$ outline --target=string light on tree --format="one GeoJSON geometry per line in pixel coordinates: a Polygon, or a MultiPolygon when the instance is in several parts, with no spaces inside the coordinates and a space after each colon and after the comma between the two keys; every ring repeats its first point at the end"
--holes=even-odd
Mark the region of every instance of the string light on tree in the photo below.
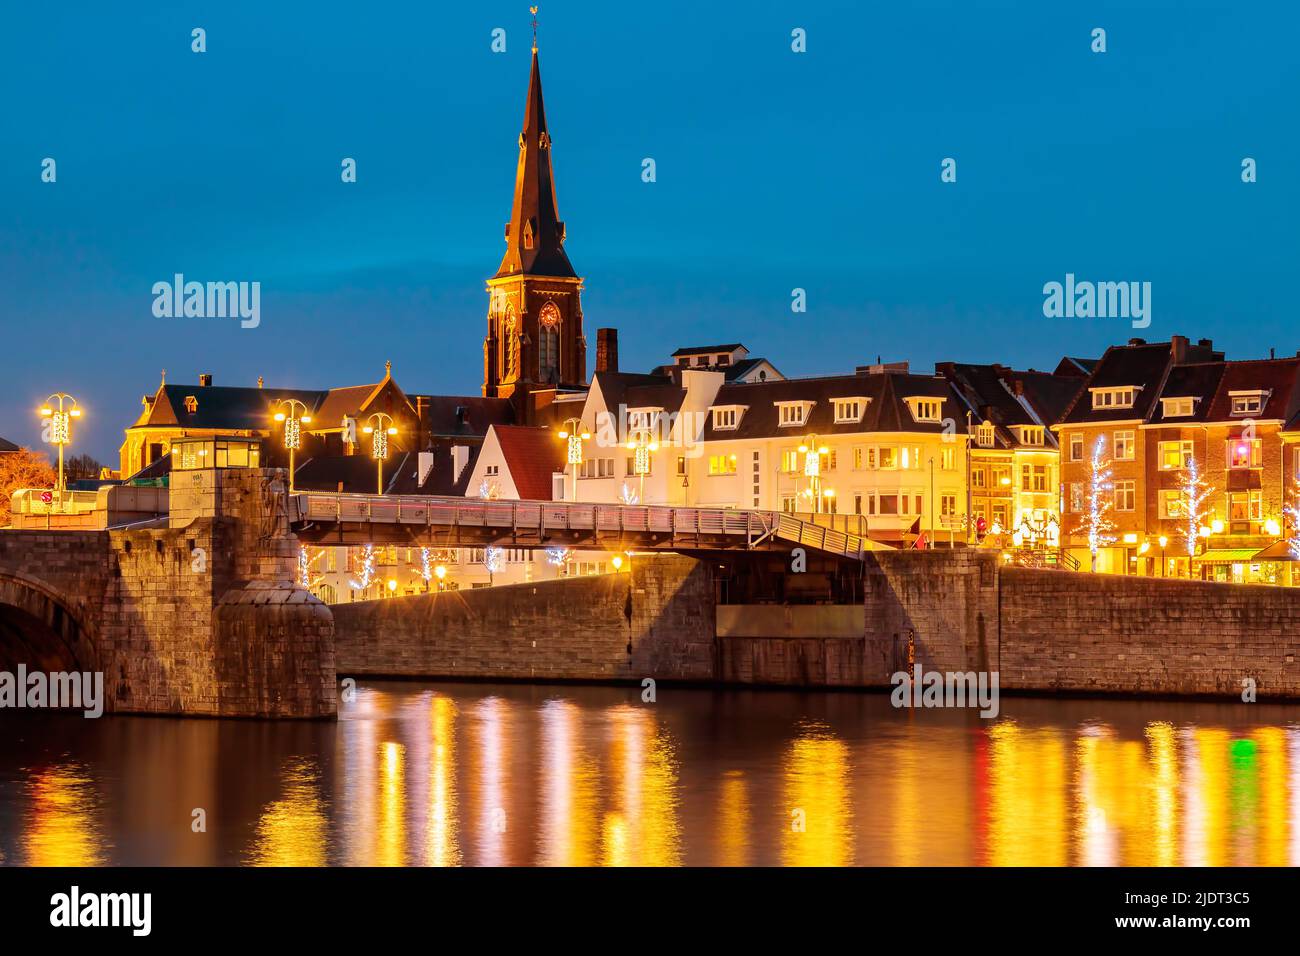
{"type": "Polygon", "coordinates": [[[1300,561],[1300,478],[1294,482],[1292,503],[1284,507],[1284,513],[1290,522],[1290,535],[1287,541],[1293,560],[1300,561]]]}
{"type": "Polygon", "coordinates": [[[350,587],[355,590],[365,590],[371,585],[375,576],[375,562],[373,545],[368,544],[364,547],[361,577],[360,581],[349,580],[350,587]]]}
{"type": "Polygon", "coordinates": [[[562,547],[547,547],[546,552],[548,563],[557,567],[562,567],[568,559],[569,549],[562,547]]]}
{"type": "Polygon", "coordinates": [[[1204,536],[1201,529],[1208,526],[1205,519],[1211,516],[1206,504],[1214,489],[1201,477],[1194,454],[1188,456],[1186,466],[1180,478],[1180,504],[1183,509],[1185,547],[1189,558],[1194,558],[1196,552],[1198,539],[1204,536]]]}
{"type": "Polygon", "coordinates": [[[1090,463],[1088,512],[1079,529],[1087,535],[1091,561],[1090,570],[1095,573],[1099,551],[1116,540],[1112,532],[1115,526],[1109,514],[1114,505],[1111,480],[1110,461],[1104,455],[1104,437],[1097,437],[1090,463]]]}
{"type": "Polygon", "coordinates": [[[489,583],[491,583],[493,575],[503,569],[505,561],[505,552],[503,548],[490,546],[484,549],[482,563],[489,574],[489,583]]]}

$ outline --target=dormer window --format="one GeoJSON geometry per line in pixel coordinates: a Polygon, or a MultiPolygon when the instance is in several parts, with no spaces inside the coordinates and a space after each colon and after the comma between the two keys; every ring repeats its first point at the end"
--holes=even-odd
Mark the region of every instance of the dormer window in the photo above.
{"type": "Polygon", "coordinates": [[[977,427],[976,434],[976,442],[979,447],[993,447],[995,442],[995,430],[992,423],[987,421],[982,423],[977,427]]]}
{"type": "Polygon", "coordinates": [[[1097,410],[1116,408],[1133,408],[1139,387],[1135,386],[1125,386],[1123,387],[1101,388],[1090,389],[1092,396],[1092,409],[1097,410]]]}
{"type": "Polygon", "coordinates": [[[196,396],[190,395],[184,399],[184,407],[188,413],[193,414],[197,412],[198,402],[196,396]]]}
{"type": "Polygon", "coordinates": [[[1019,426],[1019,440],[1022,445],[1035,446],[1041,446],[1044,444],[1045,430],[1043,426],[1019,426]]]}
{"type": "Polygon", "coordinates": [[[847,397],[833,400],[835,423],[860,423],[870,399],[866,397],[847,397]]]}
{"type": "Polygon", "coordinates": [[[737,428],[747,406],[731,405],[729,406],[716,406],[712,408],[712,422],[714,430],[733,430],[737,428]]]}
{"type": "Polygon", "coordinates": [[[1187,417],[1194,414],[1196,397],[1178,397],[1176,398],[1162,398],[1163,418],[1187,417]]]}
{"type": "Polygon", "coordinates": [[[814,403],[810,401],[796,401],[792,402],[774,402],[778,410],[778,423],[780,427],[803,426],[807,421],[809,412],[814,403]]]}
{"type": "Polygon", "coordinates": [[[943,399],[924,397],[910,397],[905,400],[911,410],[914,420],[919,423],[937,423],[941,421],[943,399]]]}
{"type": "Polygon", "coordinates": [[[1236,416],[1254,415],[1261,412],[1266,402],[1269,393],[1263,390],[1229,391],[1231,406],[1231,415],[1236,416]]]}

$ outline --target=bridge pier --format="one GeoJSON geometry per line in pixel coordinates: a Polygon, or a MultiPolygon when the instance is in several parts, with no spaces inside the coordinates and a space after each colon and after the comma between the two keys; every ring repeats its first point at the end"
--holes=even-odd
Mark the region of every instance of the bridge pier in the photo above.
{"type": "Polygon", "coordinates": [[[286,473],[269,469],[217,469],[173,472],[169,515],[146,527],[100,531],[0,530],[0,671],[74,661],[76,669],[104,672],[105,712],[244,717],[330,718],[337,712],[333,625],[329,608],[294,583],[298,546],[287,521],[286,473]]]}

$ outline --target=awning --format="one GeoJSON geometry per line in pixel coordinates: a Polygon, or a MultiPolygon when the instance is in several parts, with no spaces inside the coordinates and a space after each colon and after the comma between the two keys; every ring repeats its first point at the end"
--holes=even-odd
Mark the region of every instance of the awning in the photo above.
{"type": "Polygon", "coordinates": [[[1300,558],[1294,557],[1288,541],[1279,541],[1258,552],[1255,556],[1256,561],[1300,561],[1300,558]]]}
{"type": "Polygon", "coordinates": [[[1208,549],[1201,555],[1197,556],[1196,560],[1202,562],[1218,563],[1245,562],[1255,560],[1260,552],[1253,548],[1239,548],[1237,549],[1208,549]]]}

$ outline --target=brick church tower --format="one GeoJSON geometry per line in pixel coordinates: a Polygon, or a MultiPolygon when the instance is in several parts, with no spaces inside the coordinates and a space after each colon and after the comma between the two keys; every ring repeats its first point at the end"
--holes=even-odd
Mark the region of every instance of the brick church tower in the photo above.
{"type": "Polygon", "coordinates": [[[497,274],[486,282],[489,296],[488,329],[484,344],[484,396],[522,398],[528,393],[560,386],[586,384],[586,344],[580,298],[583,280],[574,270],[565,251],[565,225],[558,217],[550,139],[545,118],[537,48],[534,40],[530,78],[519,151],[511,219],[505,228],[506,251],[497,274]]]}

